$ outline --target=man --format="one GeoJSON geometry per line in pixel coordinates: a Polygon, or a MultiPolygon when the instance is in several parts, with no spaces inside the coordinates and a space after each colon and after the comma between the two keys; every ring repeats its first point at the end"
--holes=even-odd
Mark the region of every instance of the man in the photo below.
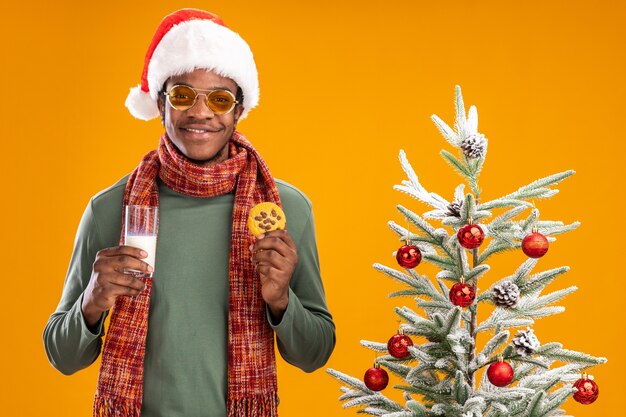
{"type": "Polygon", "coordinates": [[[146,55],[141,85],[131,90],[126,105],[135,117],[146,120],[160,116],[165,128],[158,149],[147,154],[133,173],[92,198],[81,220],[61,300],[43,332],[48,359],[59,370],[68,375],[90,365],[103,352],[93,415],[158,417],[195,416],[275,416],[278,403],[273,340],[275,335],[282,358],[309,373],[325,364],[335,344],[334,324],[326,305],[319,270],[310,202],[299,190],[284,182],[275,180],[251,144],[236,129],[236,124],[258,103],[258,78],[250,47],[214,14],[186,8],[167,16],[158,28],[146,55]],[[147,253],[119,242],[122,234],[121,208],[128,205],[159,206],[158,242],[154,269],[144,261],[147,253]],[[245,226],[250,208],[263,200],[281,204],[287,217],[287,230],[273,231],[254,239],[245,226]],[[102,347],[104,318],[113,309],[107,336],[102,347]],[[152,278],[140,278],[123,272],[130,269],[152,274],[152,278]]]}

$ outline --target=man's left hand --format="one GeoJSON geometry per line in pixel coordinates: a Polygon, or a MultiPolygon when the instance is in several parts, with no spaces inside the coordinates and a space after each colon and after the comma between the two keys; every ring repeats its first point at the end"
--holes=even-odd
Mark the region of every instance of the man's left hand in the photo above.
{"type": "Polygon", "coordinates": [[[275,230],[259,236],[252,248],[253,253],[252,260],[260,276],[262,288],[262,296],[275,320],[280,321],[287,307],[289,300],[289,283],[298,261],[297,249],[291,237],[286,230],[275,230]]]}

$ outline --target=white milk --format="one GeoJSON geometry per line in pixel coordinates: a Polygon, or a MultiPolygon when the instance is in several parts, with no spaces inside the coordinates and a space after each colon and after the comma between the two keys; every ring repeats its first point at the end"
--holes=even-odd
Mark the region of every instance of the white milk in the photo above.
{"type": "Polygon", "coordinates": [[[141,249],[147,252],[148,256],[142,260],[150,265],[154,268],[155,266],[155,258],[157,238],[156,236],[144,235],[127,235],[125,238],[125,245],[141,249]]]}

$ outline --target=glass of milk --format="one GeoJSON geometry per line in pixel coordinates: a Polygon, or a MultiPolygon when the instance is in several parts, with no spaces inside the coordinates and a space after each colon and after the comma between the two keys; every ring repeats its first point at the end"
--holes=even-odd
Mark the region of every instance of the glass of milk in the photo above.
{"type": "MultiPolygon", "coordinates": [[[[147,252],[148,256],[142,260],[155,268],[155,262],[158,222],[158,207],[153,206],[129,205],[125,209],[125,226],[124,241],[125,245],[139,248],[147,252]]],[[[130,273],[139,277],[151,277],[153,274],[145,274],[139,271],[127,269],[125,272],[130,273]]]]}

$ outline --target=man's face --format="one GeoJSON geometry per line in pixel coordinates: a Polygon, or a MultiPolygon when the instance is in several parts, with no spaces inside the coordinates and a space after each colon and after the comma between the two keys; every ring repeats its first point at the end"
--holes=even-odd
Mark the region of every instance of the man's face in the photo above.
{"type": "MultiPolygon", "coordinates": [[[[171,140],[183,155],[197,163],[206,164],[212,164],[222,162],[228,158],[228,143],[235,129],[237,121],[243,110],[242,104],[238,104],[231,112],[221,115],[215,114],[206,104],[204,95],[200,95],[193,107],[183,111],[176,110],[169,105],[164,96],[159,97],[159,108],[166,132],[171,140]]],[[[171,77],[166,81],[165,92],[175,85],[183,85],[202,90],[226,89],[236,96],[237,85],[233,80],[218,75],[211,71],[203,69],[198,69],[188,73],[171,77]]]]}

